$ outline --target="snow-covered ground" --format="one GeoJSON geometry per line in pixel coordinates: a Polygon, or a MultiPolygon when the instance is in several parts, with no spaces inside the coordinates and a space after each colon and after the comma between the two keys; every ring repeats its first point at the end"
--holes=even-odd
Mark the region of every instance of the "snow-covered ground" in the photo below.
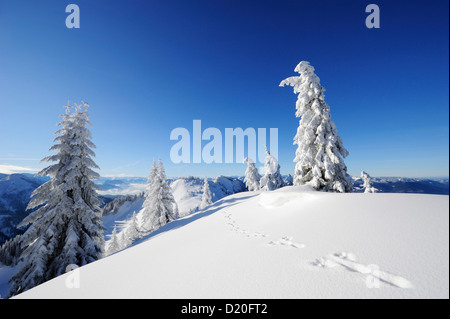
{"type": "Polygon", "coordinates": [[[243,192],[223,198],[206,209],[172,222],[127,249],[56,278],[17,296],[17,298],[449,298],[449,197],[444,195],[335,193],[325,193],[313,191],[307,187],[287,187],[271,192],[243,192]]]}

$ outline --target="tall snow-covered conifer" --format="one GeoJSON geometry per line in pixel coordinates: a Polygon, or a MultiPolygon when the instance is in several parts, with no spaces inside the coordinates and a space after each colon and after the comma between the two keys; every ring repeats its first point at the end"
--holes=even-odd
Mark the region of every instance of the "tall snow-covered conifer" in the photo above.
{"type": "Polygon", "coordinates": [[[333,121],[331,120],[330,109],[326,102],[324,93],[325,89],[321,86],[319,77],[314,73],[315,68],[305,61],[301,61],[294,70],[301,75],[290,77],[281,82],[280,86],[288,85],[293,86],[295,94],[299,94],[296,104],[296,116],[301,118],[294,143],[298,145],[294,162],[296,162],[294,178],[294,185],[301,185],[309,182],[315,189],[319,190],[343,192],[351,192],[353,184],[350,177],[347,172],[347,168],[343,160],[348,155],[348,151],[344,147],[341,138],[338,136],[336,127],[333,121]]]}
{"type": "Polygon", "coordinates": [[[157,172],[157,165],[155,160],[153,160],[152,168],[151,169],[147,179],[148,183],[148,188],[151,184],[151,182],[155,179],[157,172]]]}
{"type": "Polygon", "coordinates": [[[209,187],[209,183],[207,178],[205,178],[204,181],[203,193],[202,197],[202,201],[199,207],[199,209],[203,209],[212,204],[212,197],[211,192],[209,187]]]}
{"type": "Polygon", "coordinates": [[[171,188],[166,179],[165,171],[161,159],[160,159],[156,168],[151,171],[150,175],[153,179],[147,188],[145,196],[146,198],[143,205],[141,224],[142,229],[147,232],[152,232],[156,230],[179,217],[177,205],[173,196],[171,188]]]}
{"type": "Polygon", "coordinates": [[[99,168],[91,158],[95,155],[91,148],[96,148],[91,139],[89,116],[87,112],[88,104],[83,102],[81,106],[76,105],[75,111],[71,111],[71,106],[67,105],[66,110],[59,125],[58,136],[54,139],[55,144],[49,149],[58,153],[47,157],[42,161],[57,162],[39,172],[38,175],[48,176],[52,179],[39,187],[32,193],[27,209],[38,208],[23,220],[19,226],[31,225],[21,237],[21,244],[24,249],[22,256],[23,262],[11,280],[12,282],[8,295],[11,296],[29,289],[66,272],[67,267],[73,264],[81,266],[101,258],[104,244],[103,233],[103,228],[100,216],[100,206],[101,202],[96,191],[100,188],[91,181],[99,178],[99,174],[91,170],[99,168]]]}
{"type": "Polygon", "coordinates": [[[278,163],[277,159],[272,156],[266,146],[266,155],[264,169],[265,167],[265,173],[260,180],[260,189],[266,191],[270,191],[275,190],[284,186],[284,183],[280,171],[280,166],[278,163]]]}
{"type": "Polygon", "coordinates": [[[253,160],[247,157],[245,157],[243,161],[243,163],[247,163],[248,165],[245,174],[244,182],[246,186],[249,191],[256,191],[260,189],[260,182],[261,176],[258,171],[253,160]]]}

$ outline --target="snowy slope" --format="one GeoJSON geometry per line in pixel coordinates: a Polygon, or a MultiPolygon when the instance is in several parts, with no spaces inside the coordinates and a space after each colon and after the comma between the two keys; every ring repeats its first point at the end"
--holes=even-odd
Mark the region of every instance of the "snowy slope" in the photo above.
{"type": "Polygon", "coordinates": [[[404,298],[449,298],[449,197],[440,195],[392,194],[343,194],[315,192],[305,187],[286,187],[272,192],[245,192],[223,198],[205,210],[170,223],[128,249],[78,269],[79,288],[68,288],[65,280],[73,280],[75,273],[65,274],[17,296],[19,298],[404,298]]]}
{"type": "MultiPolygon", "coordinates": [[[[176,202],[177,203],[180,216],[183,217],[197,211],[202,200],[203,188],[203,184],[204,180],[200,178],[190,177],[186,178],[182,178],[172,181],[170,185],[176,202]]],[[[103,217],[103,222],[106,229],[105,234],[105,240],[109,239],[115,225],[119,233],[124,228],[132,217],[133,212],[139,213],[142,209],[144,198],[139,198],[135,200],[125,201],[118,209],[116,213],[111,213],[103,217]]],[[[209,181],[213,202],[233,193],[245,191],[245,186],[241,180],[234,178],[221,176],[209,181]]]]}
{"type": "Polygon", "coordinates": [[[103,225],[106,229],[105,230],[105,235],[110,236],[108,235],[112,233],[114,226],[118,226],[118,232],[121,228],[126,220],[130,220],[134,212],[138,212],[142,209],[142,205],[145,199],[145,198],[141,197],[134,200],[126,201],[119,207],[116,213],[111,213],[103,217],[102,216],[103,225]]]}
{"type": "Polygon", "coordinates": [[[170,184],[176,203],[177,203],[180,216],[185,216],[197,210],[201,202],[202,196],[203,181],[197,178],[181,178],[174,181],[170,184]]]}
{"type": "MultiPolygon", "coordinates": [[[[178,206],[180,216],[186,216],[193,212],[197,211],[202,200],[204,179],[199,178],[189,177],[187,178],[181,178],[174,181],[170,184],[173,194],[178,206]]],[[[222,176],[220,176],[212,180],[208,181],[212,196],[212,201],[214,202],[229,195],[245,191],[245,186],[241,179],[222,176]]]]}

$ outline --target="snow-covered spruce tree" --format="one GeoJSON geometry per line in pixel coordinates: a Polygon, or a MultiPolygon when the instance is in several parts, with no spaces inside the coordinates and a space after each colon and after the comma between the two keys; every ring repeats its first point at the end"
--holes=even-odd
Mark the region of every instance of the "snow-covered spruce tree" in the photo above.
{"type": "Polygon", "coordinates": [[[145,199],[143,203],[143,207],[140,213],[141,213],[143,217],[141,220],[141,225],[142,231],[148,231],[151,230],[150,222],[150,217],[152,213],[151,210],[150,206],[152,205],[152,197],[154,196],[154,192],[152,188],[153,186],[153,181],[154,181],[157,174],[157,165],[155,160],[153,160],[153,163],[147,179],[147,185],[144,193],[144,197],[145,199]],[[146,230],[144,227],[150,227],[150,229],[146,230]]]}
{"type": "Polygon", "coordinates": [[[147,178],[148,184],[147,189],[151,184],[151,183],[155,178],[158,170],[156,161],[154,159],[153,162],[152,167],[149,174],[147,178]]]}
{"type": "Polygon", "coordinates": [[[111,238],[108,243],[108,246],[106,250],[106,256],[113,254],[121,249],[121,244],[117,235],[117,230],[115,225],[112,233],[111,238]]]}
{"type": "Polygon", "coordinates": [[[275,190],[284,186],[284,183],[280,171],[280,166],[278,163],[277,159],[272,156],[266,146],[266,155],[264,169],[265,167],[265,172],[264,176],[260,180],[260,189],[264,191],[270,191],[275,190]]]}
{"type": "Polygon", "coordinates": [[[243,163],[247,163],[248,165],[245,174],[244,182],[246,186],[249,191],[256,191],[260,189],[260,182],[261,176],[258,171],[253,160],[247,157],[245,157],[243,161],[243,163]]]}
{"type": "Polygon", "coordinates": [[[363,181],[363,186],[365,190],[364,193],[374,193],[378,191],[378,189],[374,188],[372,185],[371,178],[369,174],[364,171],[361,172],[361,177],[363,181]]]}
{"type": "Polygon", "coordinates": [[[140,238],[140,233],[135,210],[130,221],[125,229],[125,235],[128,241],[131,242],[131,243],[140,238]]]}
{"type": "Polygon", "coordinates": [[[326,102],[324,93],[325,89],[321,86],[319,77],[314,72],[315,68],[308,63],[310,62],[301,61],[294,70],[301,75],[290,77],[281,82],[280,86],[288,85],[293,86],[295,94],[299,94],[296,104],[296,116],[301,118],[294,143],[298,145],[294,162],[296,162],[294,178],[294,185],[302,185],[309,182],[316,190],[344,192],[351,192],[353,184],[350,177],[347,173],[347,168],[343,160],[348,155],[348,151],[344,147],[341,139],[337,134],[337,130],[333,121],[331,120],[330,109],[326,102]]]}
{"type": "Polygon", "coordinates": [[[287,186],[292,186],[293,184],[293,178],[291,174],[287,174],[289,175],[285,177],[284,180],[284,185],[287,186]]]}
{"type": "Polygon", "coordinates": [[[199,207],[199,209],[203,209],[212,204],[212,195],[209,187],[209,183],[207,178],[205,178],[204,181],[203,193],[202,197],[202,201],[199,207]]]}
{"type": "Polygon", "coordinates": [[[39,187],[33,193],[27,209],[39,208],[24,219],[18,227],[31,224],[27,230],[21,237],[21,245],[24,250],[21,256],[23,261],[11,280],[12,284],[8,294],[10,296],[20,293],[66,272],[67,266],[73,264],[81,266],[101,258],[104,244],[103,233],[103,228],[100,216],[100,200],[96,191],[99,187],[94,184],[92,180],[99,178],[99,174],[91,170],[99,168],[91,158],[96,155],[92,150],[95,146],[91,140],[92,136],[87,126],[90,125],[89,118],[87,111],[88,105],[84,101],[82,106],[77,105],[73,113],[70,106],[66,105],[66,111],[59,124],[60,128],[56,133],[55,144],[50,149],[58,153],[47,157],[43,161],[58,162],[40,171],[37,175],[48,176],[52,179],[39,187]]]}
{"type": "Polygon", "coordinates": [[[161,159],[160,159],[154,173],[153,179],[146,190],[145,199],[141,213],[142,214],[141,225],[143,231],[148,232],[152,232],[156,230],[179,217],[177,205],[173,196],[171,188],[167,181],[163,165],[161,159]]]}
{"type": "Polygon", "coordinates": [[[132,242],[125,236],[125,232],[123,230],[117,235],[120,249],[121,250],[129,246],[132,242]]]}

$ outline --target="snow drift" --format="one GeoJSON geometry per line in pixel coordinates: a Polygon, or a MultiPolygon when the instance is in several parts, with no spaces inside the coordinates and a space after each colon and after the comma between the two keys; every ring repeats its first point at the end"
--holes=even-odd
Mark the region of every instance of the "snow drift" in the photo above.
{"type": "Polygon", "coordinates": [[[172,222],[125,250],[77,269],[78,286],[68,285],[74,274],[70,272],[16,296],[18,298],[449,298],[449,197],[440,195],[395,194],[346,194],[317,192],[305,187],[286,187],[272,192],[244,192],[225,197],[206,209],[172,222]]]}

